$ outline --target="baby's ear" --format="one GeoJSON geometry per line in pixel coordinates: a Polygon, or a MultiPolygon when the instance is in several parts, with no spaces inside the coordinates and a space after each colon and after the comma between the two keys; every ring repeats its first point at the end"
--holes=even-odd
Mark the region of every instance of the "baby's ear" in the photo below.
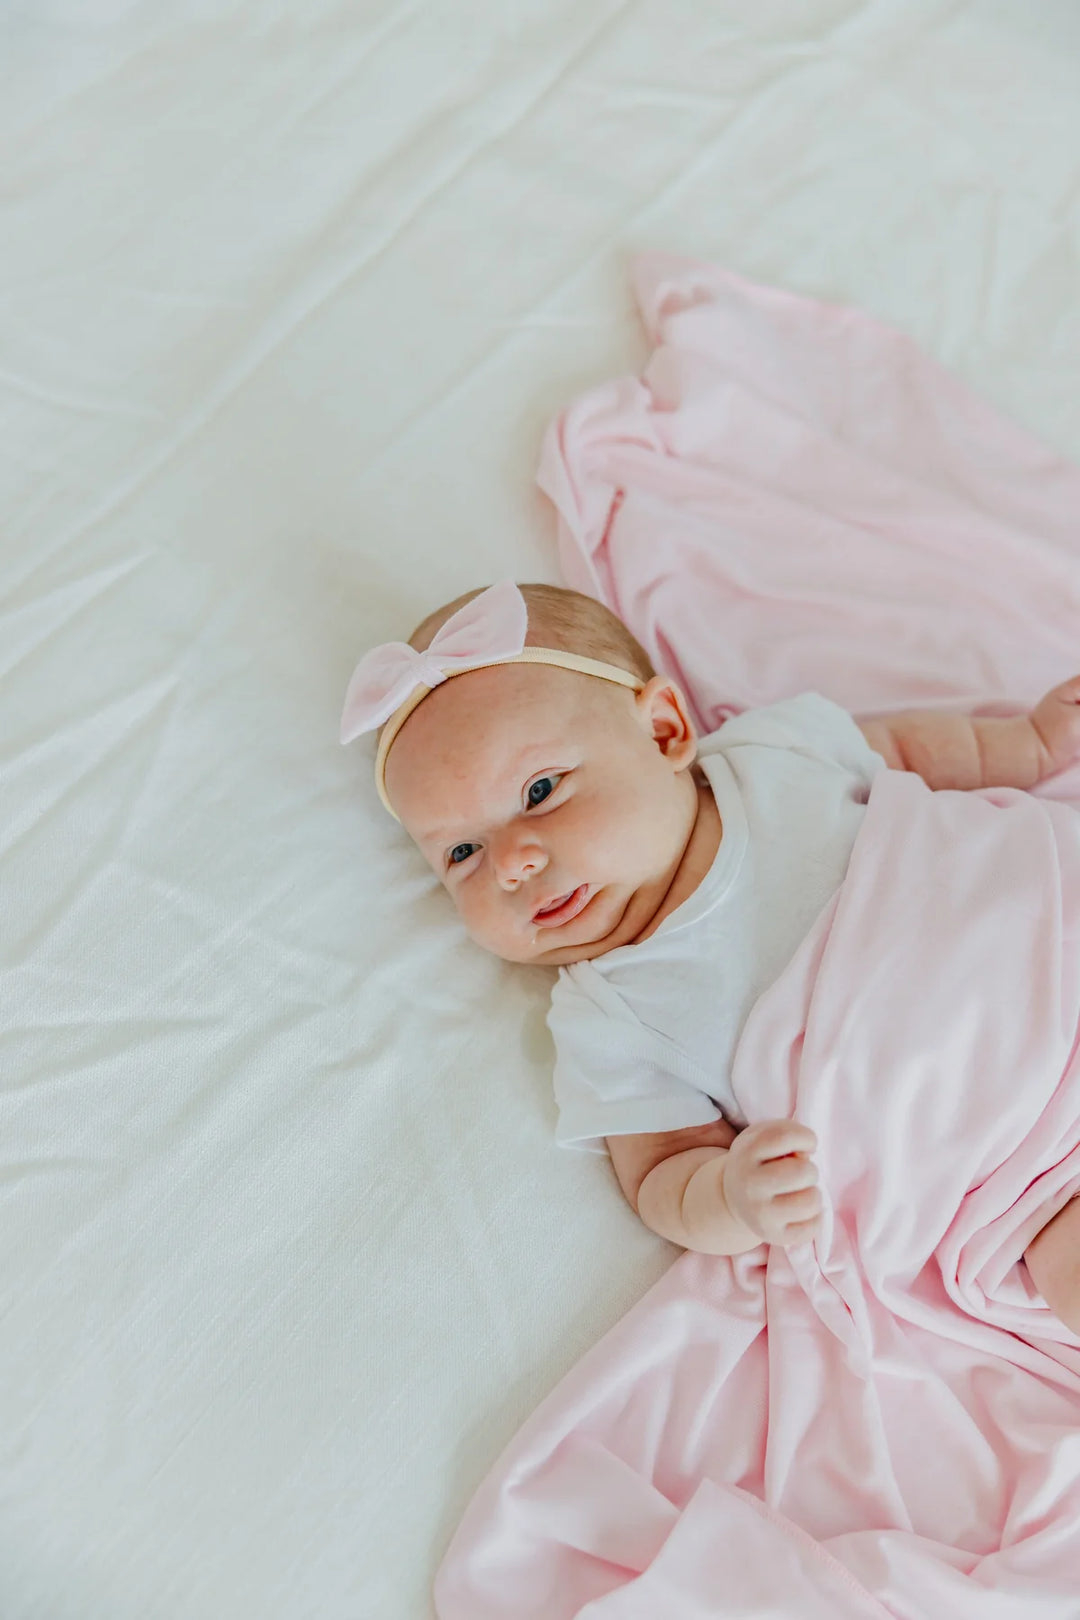
{"type": "Polygon", "coordinates": [[[665,676],[654,676],[637,695],[636,702],[641,718],[649,727],[652,736],[661,752],[676,771],[689,767],[696,757],[697,743],[693,723],[689,715],[687,702],[679,687],[665,676]]]}

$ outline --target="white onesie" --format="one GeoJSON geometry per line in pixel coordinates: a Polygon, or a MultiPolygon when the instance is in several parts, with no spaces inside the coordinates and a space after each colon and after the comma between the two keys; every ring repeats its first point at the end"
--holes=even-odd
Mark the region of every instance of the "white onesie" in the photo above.
{"type": "Polygon", "coordinates": [[[675,1130],[709,1123],[722,1115],[742,1126],[747,1116],[730,1083],[734,1050],[753,1003],[776,980],[844,878],[873,779],[885,766],[846,711],[817,694],[809,694],[740,715],[700,742],[699,759],[716,798],[723,833],[715,861],[697,889],[645,941],[560,969],[547,1020],[556,1044],[555,1091],[559,1112],[557,1139],[565,1145],[603,1152],[605,1136],[675,1130]]]}

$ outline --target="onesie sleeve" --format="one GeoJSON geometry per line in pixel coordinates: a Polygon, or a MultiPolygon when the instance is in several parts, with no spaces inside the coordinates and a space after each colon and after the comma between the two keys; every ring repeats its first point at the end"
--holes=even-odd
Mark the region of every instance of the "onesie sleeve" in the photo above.
{"type": "Polygon", "coordinates": [[[721,1119],[723,1111],[705,1090],[706,1079],[680,1050],[638,1021],[618,993],[596,975],[562,971],[553,992],[547,1021],[556,1046],[554,1088],[559,1114],[555,1138],[560,1145],[596,1152],[604,1152],[606,1136],[681,1130],[721,1119]]]}
{"type": "Polygon", "coordinates": [[[727,722],[702,745],[705,752],[711,744],[724,753],[745,746],[786,748],[843,770],[868,790],[886,762],[870,745],[850,713],[837,704],[815,692],[806,692],[797,697],[764,707],[748,710],[727,722]]]}

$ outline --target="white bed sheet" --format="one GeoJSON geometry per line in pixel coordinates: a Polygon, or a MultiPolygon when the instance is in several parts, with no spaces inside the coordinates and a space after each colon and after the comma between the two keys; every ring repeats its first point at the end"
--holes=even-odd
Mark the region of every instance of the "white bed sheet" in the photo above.
{"type": "Polygon", "coordinates": [[[672,1258],[625,1210],[605,1165],[555,1150],[542,974],[505,968],[470,949],[424,868],[377,805],[363,752],[336,746],[339,699],[356,656],[458,590],[504,574],[555,579],[551,518],[530,482],[544,422],[579,390],[642,360],[625,270],[629,252],[650,246],[719,260],[749,276],[865,307],[897,324],[1052,444],[1080,457],[1080,14],[1072,0],[761,0],[434,0],[430,2],[41,0],[0,10],[0,1483],[0,1612],[5,1620],[414,1620],[428,1614],[430,1575],[469,1493],[531,1407],[672,1258]]]}

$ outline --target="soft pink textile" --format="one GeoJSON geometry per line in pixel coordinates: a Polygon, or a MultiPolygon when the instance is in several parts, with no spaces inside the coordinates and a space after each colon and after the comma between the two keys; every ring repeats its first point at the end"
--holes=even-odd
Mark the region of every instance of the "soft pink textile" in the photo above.
{"type": "Polygon", "coordinates": [[[815,1246],[725,1260],[687,1255],[561,1384],[522,1433],[471,1506],[439,1578],[441,1620],[687,1620],[701,1616],[902,1616],[906,1620],[1063,1620],[1080,1612],[1080,1342],[1041,1304],[1018,1261],[1035,1228],[1080,1185],[1080,813],[1015,791],[932,794],[918,778],[889,771],[876,783],[845,885],[784,975],[753,1011],[736,1057],[734,1089],[751,1119],[795,1114],[819,1132],[822,1179],[832,1208],[826,1236],[815,1246]]]}
{"type": "Polygon", "coordinates": [[[1031,702],[1077,670],[1080,659],[1080,471],[1002,418],[899,334],[849,308],[824,305],[746,282],[714,266],[648,254],[635,262],[635,282],[646,328],[656,347],[642,377],[622,379],[591,391],[554,422],[544,446],[539,481],[558,509],[560,558],[566,582],[607,602],[631,626],[658,666],[684,679],[704,729],[713,729],[731,712],[814,688],[857,713],[933,704],[991,707],[1031,702]]]}
{"type": "MultiPolygon", "coordinates": [[[[754,1010],[737,1052],[734,1088],[751,1120],[794,1113],[816,1129],[830,1219],[817,1245],[726,1260],[686,1255],[548,1397],[474,1498],[441,1569],[436,1594],[440,1620],[759,1620],[783,1614],[810,1620],[1062,1620],[1080,1614],[1080,1342],[1036,1296],[1019,1258],[1035,1229],[1080,1186],[1080,815],[1070,804],[1007,790],[933,794],[915,777],[889,772],[877,780],[845,884],[785,973],[754,1010]]],[[[663,340],[643,383],[617,383],[568,411],[547,446],[544,479],[562,506],[565,570],[618,606],[661,661],[687,679],[703,717],[814,686],[862,711],[933,700],[979,704],[1033,698],[1080,667],[1080,475],[1001,422],[901,339],[860,317],[748,286],[714,269],[649,259],[640,272],[649,327],[663,340]]],[[[1080,804],[1080,773],[1049,785],[1080,804]]]]}

